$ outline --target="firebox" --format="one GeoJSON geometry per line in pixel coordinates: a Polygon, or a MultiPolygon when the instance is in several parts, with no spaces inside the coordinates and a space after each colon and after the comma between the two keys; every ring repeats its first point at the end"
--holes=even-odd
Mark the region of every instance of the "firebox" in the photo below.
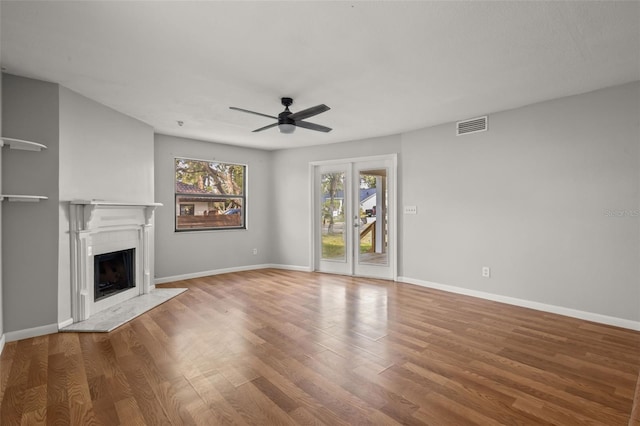
{"type": "Polygon", "coordinates": [[[94,301],[100,300],[135,287],[135,247],[129,249],[96,255],[94,257],[94,301]]]}

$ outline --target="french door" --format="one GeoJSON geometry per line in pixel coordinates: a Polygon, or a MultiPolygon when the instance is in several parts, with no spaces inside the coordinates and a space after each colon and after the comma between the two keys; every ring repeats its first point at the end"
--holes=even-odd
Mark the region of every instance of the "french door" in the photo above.
{"type": "Polygon", "coordinates": [[[395,157],[378,157],[358,160],[314,164],[314,200],[313,237],[314,269],[322,272],[390,279],[396,279],[395,220],[395,157]]]}

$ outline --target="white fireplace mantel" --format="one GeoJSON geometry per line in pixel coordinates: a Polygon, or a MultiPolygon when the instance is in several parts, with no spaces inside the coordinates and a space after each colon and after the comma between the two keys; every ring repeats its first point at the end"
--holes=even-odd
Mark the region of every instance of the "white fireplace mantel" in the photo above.
{"type": "Polygon", "coordinates": [[[75,200],[70,202],[71,206],[77,205],[78,206],[83,206],[83,213],[84,211],[82,229],[86,229],[92,226],[91,221],[96,210],[103,209],[117,210],[118,208],[131,209],[135,209],[144,208],[145,214],[145,224],[149,224],[152,215],[156,207],[162,206],[162,203],[145,203],[125,202],[98,200],[75,200]]]}
{"type": "Polygon", "coordinates": [[[163,204],[157,203],[108,201],[102,200],[75,200],[70,202],[70,231],[72,251],[71,268],[71,309],[74,323],[88,319],[91,315],[136,296],[149,293],[151,288],[150,256],[152,252],[150,245],[153,211],[163,204]],[[135,248],[136,280],[136,287],[98,302],[94,301],[94,286],[93,256],[112,251],[124,250],[129,248],[135,248]]]}

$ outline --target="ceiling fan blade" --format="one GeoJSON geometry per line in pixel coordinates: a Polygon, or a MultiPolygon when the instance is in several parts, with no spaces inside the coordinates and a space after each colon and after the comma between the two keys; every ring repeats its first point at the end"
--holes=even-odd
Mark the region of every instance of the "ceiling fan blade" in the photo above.
{"type": "Polygon", "coordinates": [[[327,105],[323,104],[308,108],[304,110],[293,113],[288,116],[288,118],[298,121],[299,120],[303,120],[324,112],[330,109],[327,105]]]}
{"type": "Polygon", "coordinates": [[[261,131],[274,127],[278,125],[278,123],[275,123],[268,125],[255,130],[253,130],[253,132],[257,132],[261,131]]]}
{"type": "Polygon", "coordinates": [[[244,109],[235,107],[229,107],[230,109],[240,111],[257,115],[269,118],[276,119],[277,121],[278,117],[277,117],[260,113],[244,109]]]}
{"type": "Polygon", "coordinates": [[[314,130],[324,132],[330,132],[332,129],[328,127],[309,122],[301,121],[296,121],[295,124],[297,126],[312,130],[314,130]]]}

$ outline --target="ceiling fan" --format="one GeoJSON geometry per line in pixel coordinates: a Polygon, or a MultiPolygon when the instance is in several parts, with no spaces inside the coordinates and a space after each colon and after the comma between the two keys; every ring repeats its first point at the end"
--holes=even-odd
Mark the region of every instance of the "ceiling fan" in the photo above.
{"type": "Polygon", "coordinates": [[[329,110],[328,106],[322,104],[293,113],[289,110],[289,106],[293,104],[293,99],[288,97],[283,97],[280,102],[285,106],[285,110],[278,115],[277,117],[248,110],[235,107],[229,107],[231,109],[271,118],[278,122],[253,130],[253,132],[259,132],[277,126],[281,133],[293,133],[296,127],[301,127],[312,130],[324,132],[328,132],[332,130],[331,128],[305,121],[304,120],[329,110]]]}

